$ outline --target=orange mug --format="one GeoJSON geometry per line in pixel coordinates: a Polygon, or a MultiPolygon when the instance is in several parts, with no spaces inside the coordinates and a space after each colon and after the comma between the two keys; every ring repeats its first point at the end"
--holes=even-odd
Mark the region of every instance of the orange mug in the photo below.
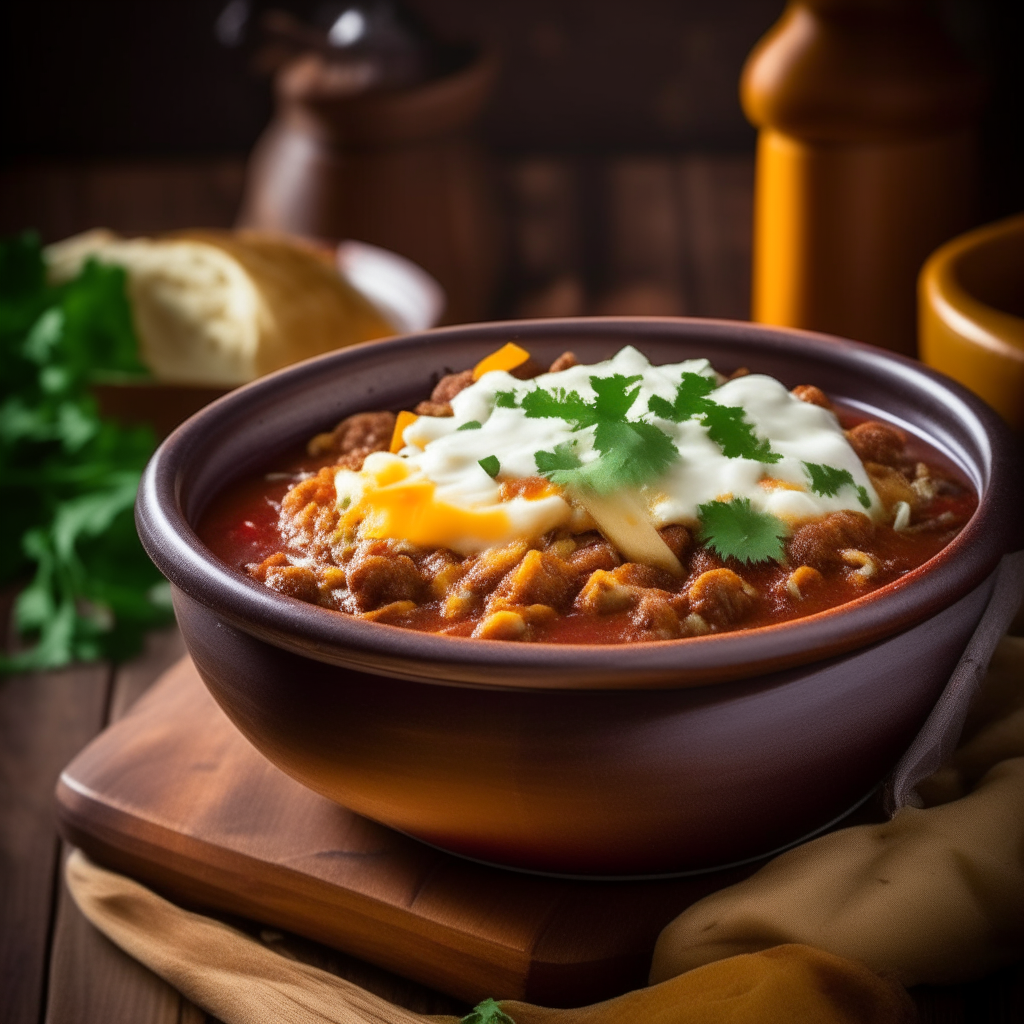
{"type": "Polygon", "coordinates": [[[928,258],[919,277],[919,350],[922,361],[959,381],[991,405],[1018,432],[1024,434],[1024,214],[1019,214],[963,234],[940,247],[928,258]]]}

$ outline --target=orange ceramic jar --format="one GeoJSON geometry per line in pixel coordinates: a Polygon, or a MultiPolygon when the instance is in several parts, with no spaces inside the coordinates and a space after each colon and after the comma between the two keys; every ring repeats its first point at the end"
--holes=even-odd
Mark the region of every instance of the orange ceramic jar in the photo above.
{"type": "Polygon", "coordinates": [[[759,128],[754,224],[753,320],[838,334],[911,355],[915,349],[915,281],[923,260],[939,243],[971,225],[974,188],[974,125],[982,93],[979,77],[960,60],[920,0],[792,0],[779,21],[750,54],[741,82],[741,97],[747,117],[759,128]]]}

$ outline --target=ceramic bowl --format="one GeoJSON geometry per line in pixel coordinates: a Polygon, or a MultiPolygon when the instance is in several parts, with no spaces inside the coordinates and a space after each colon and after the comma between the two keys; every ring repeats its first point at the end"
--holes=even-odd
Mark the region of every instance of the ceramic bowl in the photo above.
{"type": "Polygon", "coordinates": [[[611,876],[676,873],[740,862],[788,845],[835,821],[879,785],[922,724],[984,611],[998,560],[1011,544],[1020,496],[1006,428],[988,408],[959,386],[915,362],[852,342],[737,322],[666,319],[576,319],[470,325],[345,349],[278,372],[216,401],[179,428],[156,452],[140,485],[136,519],[145,548],[172,585],[178,619],[191,655],[214,697],[247,738],[273,762],[304,784],[361,814],[460,855],[530,870],[611,876]],[[835,610],[776,626],[674,641],[613,646],[519,644],[429,635],[353,618],[279,595],[217,560],[192,530],[211,497],[232,480],[271,464],[275,454],[358,410],[407,407],[425,394],[437,373],[465,368],[511,339],[546,363],[569,348],[585,363],[607,358],[625,344],[635,344],[656,364],[707,355],[725,373],[743,365],[792,385],[812,382],[856,409],[888,419],[925,438],[961,467],[981,495],[978,511],[957,538],[932,561],[879,591],[835,610]]]}

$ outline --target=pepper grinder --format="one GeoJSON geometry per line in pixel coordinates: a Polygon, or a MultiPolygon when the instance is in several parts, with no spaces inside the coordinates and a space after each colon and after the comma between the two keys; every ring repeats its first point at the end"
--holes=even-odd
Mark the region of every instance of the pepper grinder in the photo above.
{"type": "Polygon", "coordinates": [[[423,28],[389,0],[368,0],[336,6],[328,25],[309,26],[277,11],[268,24],[277,36],[303,45],[275,74],[276,113],[250,155],[238,226],[286,232],[326,241],[354,239],[388,248],[420,264],[441,283],[449,299],[442,322],[461,322],[486,318],[498,275],[501,241],[496,207],[483,155],[469,134],[490,93],[497,66],[490,55],[470,47],[444,46],[425,36],[423,28]]]}
{"type": "Polygon", "coordinates": [[[752,319],[846,336],[909,355],[915,353],[915,282],[923,261],[936,246],[971,225],[974,215],[977,121],[984,89],[980,77],[959,57],[922,0],[794,0],[749,57],[741,78],[741,98],[747,118],[759,129],[756,164],[752,319]]]}

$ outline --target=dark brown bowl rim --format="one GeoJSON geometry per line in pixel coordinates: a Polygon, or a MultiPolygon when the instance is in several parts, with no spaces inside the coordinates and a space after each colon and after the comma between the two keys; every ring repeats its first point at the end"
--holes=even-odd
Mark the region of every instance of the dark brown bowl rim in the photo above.
{"type": "Polygon", "coordinates": [[[860,343],[816,333],[736,321],[689,318],[603,317],[494,322],[444,328],[349,347],[290,366],[231,392],[192,416],[163,442],[144,472],[136,508],[137,529],[146,551],[171,584],[236,627],[271,644],[324,662],[374,674],[439,684],[547,689],[649,689],[702,685],[803,664],[868,645],[917,624],[982,583],[1015,541],[1013,496],[1019,489],[1011,435],[990,407],[954,381],[916,361],[860,343]],[[617,336],[628,331],[641,346],[644,338],[706,338],[711,352],[716,342],[749,340],[795,357],[845,361],[922,394],[968,431],[979,456],[965,468],[979,492],[979,508],[960,534],[931,561],[875,592],[831,610],[779,624],[700,637],[616,645],[566,644],[522,644],[429,634],[360,619],[280,595],[221,562],[196,536],[182,507],[189,463],[199,439],[248,408],[289,400],[329,369],[336,375],[355,362],[398,358],[439,340],[478,344],[482,355],[508,340],[528,341],[530,337],[617,336]]]}

